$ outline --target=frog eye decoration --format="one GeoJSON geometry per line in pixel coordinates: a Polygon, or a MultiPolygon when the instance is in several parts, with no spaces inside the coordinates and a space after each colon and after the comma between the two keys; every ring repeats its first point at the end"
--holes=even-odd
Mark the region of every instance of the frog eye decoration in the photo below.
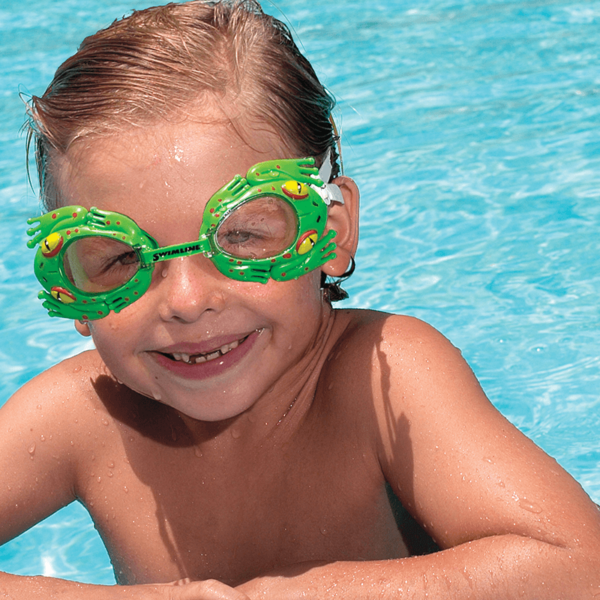
{"type": "Polygon", "coordinates": [[[59,233],[55,232],[47,236],[40,244],[42,254],[47,258],[51,258],[57,255],[60,251],[63,245],[64,239],[59,233]]]}
{"type": "Polygon", "coordinates": [[[68,304],[72,303],[76,301],[76,297],[68,290],[62,287],[58,286],[51,287],[51,294],[55,299],[64,304],[68,304]]]}
{"type": "Polygon", "coordinates": [[[318,232],[315,230],[311,230],[302,235],[298,241],[296,246],[297,254],[301,255],[305,254],[314,248],[318,240],[318,232]]]}
{"type": "Polygon", "coordinates": [[[303,183],[296,181],[291,180],[286,182],[282,186],[282,190],[285,195],[295,200],[304,199],[308,197],[309,193],[307,186],[303,183]]]}

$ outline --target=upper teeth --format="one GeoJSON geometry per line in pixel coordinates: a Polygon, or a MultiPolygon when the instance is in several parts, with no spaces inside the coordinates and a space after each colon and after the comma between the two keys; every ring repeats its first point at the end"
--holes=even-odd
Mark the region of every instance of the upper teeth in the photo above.
{"type": "Polygon", "coordinates": [[[190,364],[199,363],[210,361],[220,357],[239,346],[240,342],[241,341],[237,340],[233,342],[224,345],[220,348],[205,354],[190,355],[190,354],[173,352],[172,354],[173,358],[178,361],[182,361],[190,364]]]}

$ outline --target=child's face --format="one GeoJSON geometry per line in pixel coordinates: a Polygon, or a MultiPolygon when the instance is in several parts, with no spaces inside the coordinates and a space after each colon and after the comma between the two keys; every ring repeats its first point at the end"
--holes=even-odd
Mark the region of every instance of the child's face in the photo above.
{"type": "MultiPolygon", "coordinates": [[[[89,327],[99,353],[116,378],[138,392],[155,398],[196,419],[212,421],[234,417],[254,405],[260,410],[259,398],[284,376],[296,377],[300,363],[316,342],[317,333],[329,311],[319,290],[319,270],[291,282],[246,283],[232,280],[219,273],[209,259],[199,255],[170,260],[156,266],[150,288],[140,299],[119,313],[77,328],[81,331],[89,327]]],[[[62,202],[120,212],[132,218],[162,246],[197,240],[205,204],[217,189],[258,162],[288,157],[277,137],[265,131],[252,131],[247,145],[228,125],[166,124],[107,138],[79,142],[67,155],[56,160],[54,173],[62,202]]]]}

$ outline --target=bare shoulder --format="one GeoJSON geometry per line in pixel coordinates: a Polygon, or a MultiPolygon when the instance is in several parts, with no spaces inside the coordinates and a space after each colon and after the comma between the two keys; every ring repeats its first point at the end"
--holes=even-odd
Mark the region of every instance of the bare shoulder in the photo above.
{"type": "Polygon", "coordinates": [[[413,318],[360,311],[348,317],[348,325],[339,342],[348,364],[339,366],[360,390],[375,414],[379,462],[385,477],[404,504],[443,548],[491,535],[514,534],[556,544],[583,543],[581,523],[589,523],[589,545],[600,532],[599,512],[582,489],[558,464],[506,420],[488,399],[459,350],[433,327],[413,318]],[[571,509],[567,516],[564,510],[567,500],[571,509]]]}
{"type": "Polygon", "coordinates": [[[22,387],[0,410],[0,469],[4,485],[0,491],[0,542],[9,539],[68,503],[76,499],[78,476],[95,428],[101,417],[102,406],[93,386],[103,366],[95,352],[86,352],[63,362],[39,375],[22,387]]]}
{"type": "Polygon", "coordinates": [[[97,394],[94,388],[94,383],[102,374],[106,374],[106,370],[102,361],[96,351],[88,351],[63,361],[38,375],[27,383],[11,397],[3,408],[3,412],[14,417],[15,413],[22,419],[31,423],[39,420],[37,415],[44,415],[44,419],[62,419],[61,415],[66,417],[75,415],[83,412],[91,406],[97,408],[97,394]]]}
{"type": "Polygon", "coordinates": [[[334,350],[337,357],[341,359],[338,363],[340,369],[356,373],[377,389],[383,377],[403,380],[408,383],[418,375],[420,380],[423,368],[429,377],[436,374],[430,369],[432,361],[443,366],[447,364],[466,366],[459,350],[455,347],[436,329],[417,318],[368,310],[339,311],[338,320],[342,322],[344,329],[334,350]],[[359,364],[365,368],[356,370],[359,364]]]}

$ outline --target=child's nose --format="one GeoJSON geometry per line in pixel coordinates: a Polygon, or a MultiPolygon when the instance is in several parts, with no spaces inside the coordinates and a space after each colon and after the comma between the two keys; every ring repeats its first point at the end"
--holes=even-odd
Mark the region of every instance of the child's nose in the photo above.
{"type": "Polygon", "coordinates": [[[216,269],[208,259],[202,256],[190,256],[172,259],[164,262],[157,266],[156,281],[160,295],[159,316],[166,321],[175,320],[183,322],[194,322],[206,311],[213,311],[220,312],[224,307],[224,299],[222,282],[216,269]]]}

